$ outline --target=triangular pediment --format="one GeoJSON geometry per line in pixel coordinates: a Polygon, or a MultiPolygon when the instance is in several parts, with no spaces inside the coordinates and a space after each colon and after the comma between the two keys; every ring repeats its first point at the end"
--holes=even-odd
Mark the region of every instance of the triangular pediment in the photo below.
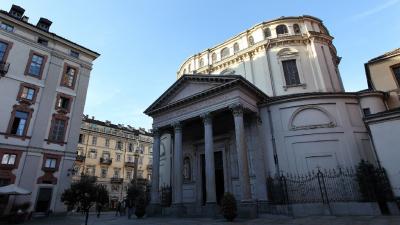
{"type": "Polygon", "coordinates": [[[236,75],[219,76],[217,75],[205,75],[199,74],[197,75],[185,75],[180,78],[169,88],[150,106],[146,109],[145,113],[150,113],[158,110],[165,107],[170,107],[171,105],[175,105],[179,103],[186,102],[191,99],[196,99],[202,96],[206,96],[211,93],[228,87],[231,85],[236,85],[239,83],[245,84],[249,88],[254,89],[255,93],[256,92],[266,98],[266,95],[259,90],[254,86],[247,81],[243,77],[236,75]]]}

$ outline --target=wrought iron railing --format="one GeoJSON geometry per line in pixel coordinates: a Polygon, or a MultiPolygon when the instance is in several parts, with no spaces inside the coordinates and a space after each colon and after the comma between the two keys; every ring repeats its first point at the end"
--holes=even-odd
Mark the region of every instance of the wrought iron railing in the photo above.
{"type": "Polygon", "coordinates": [[[170,207],[172,203],[172,190],[171,186],[167,185],[161,187],[160,194],[161,206],[164,207],[170,207]]]}
{"type": "Polygon", "coordinates": [[[384,168],[377,168],[364,173],[351,168],[346,169],[339,169],[323,170],[319,169],[306,174],[282,174],[278,176],[267,178],[267,186],[269,200],[275,204],[315,203],[343,202],[358,201],[389,201],[393,199],[393,195],[384,168]]]}

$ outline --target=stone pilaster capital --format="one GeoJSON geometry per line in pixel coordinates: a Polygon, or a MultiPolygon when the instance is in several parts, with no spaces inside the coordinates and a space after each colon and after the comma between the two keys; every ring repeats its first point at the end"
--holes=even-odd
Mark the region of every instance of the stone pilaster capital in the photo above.
{"type": "Polygon", "coordinates": [[[212,122],[212,117],[213,117],[211,113],[210,112],[206,112],[208,113],[205,113],[200,116],[203,120],[203,123],[206,124],[211,124],[212,122]]]}
{"type": "Polygon", "coordinates": [[[178,121],[179,122],[174,122],[172,125],[176,133],[176,131],[181,131],[182,129],[182,123],[178,121]]]}
{"type": "Polygon", "coordinates": [[[154,127],[153,126],[152,131],[154,137],[159,137],[160,135],[160,131],[158,127],[154,127]]]}
{"type": "Polygon", "coordinates": [[[228,107],[231,109],[234,116],[242,116],[243,114],[243,109],[244,109],[242,105],[238,103],[239,104],[233,104],[230,106],[228,107]]]}

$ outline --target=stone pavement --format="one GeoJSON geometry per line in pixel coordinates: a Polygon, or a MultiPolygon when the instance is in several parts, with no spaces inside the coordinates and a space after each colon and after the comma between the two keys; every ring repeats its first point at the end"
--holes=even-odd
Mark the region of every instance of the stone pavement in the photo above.
{"type": "MultiPolygon", "coordinates": [[[[167,217],[151,218],[138,219],[134,218],[128,220],[127,217],[117,217],[110,213],[106,213],[106,215],[102,215],[98,220],[92,213],[89,217],[88,225],[160,225],[222,225],[226,224],[241,225],[400,225],[400,216],[348,216],[344,217],[324,216],[318,216],[299,218],[293,218],[281,216],[263,216],[260,218],[249,220],[238,219],[233,222],[228,222],[223,219],[195,218],[171,218],[167,217]]],[[[84,224],[84,216],[78,215],[72,216],[55,216],[47,218],[40,218],[24,223],[27,225],[79,225],[84,224]]]]}

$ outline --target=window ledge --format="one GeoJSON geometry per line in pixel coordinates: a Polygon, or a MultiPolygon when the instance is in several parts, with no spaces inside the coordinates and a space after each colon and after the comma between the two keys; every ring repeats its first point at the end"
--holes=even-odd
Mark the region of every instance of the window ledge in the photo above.
{"type": "Polygon", "coordinates": [[[0,132],[0,135],[4,135],[4,136],[6,139],[10,137],[20,139],[23,141],[25,141],[25,139],[29,139],[32,137],[30,136],[21,136],[13,134],[0,132]]]}
{"type": "Polygon", "coordinates": [[[53,168],[43,167],[42,170],[46,172],[55,172],[59,169],[56,168],[53,168]]]}
{"type": "Polygon", "coordinates": [[[299,83],[301,84],[288,85],[284,85],[283,87],[286,92],[288,88],[301,87],[304,89],[306,89],[306,84],[304,83],[299,83]]]}
{"type": "Polygon", "coordinates": [[[11,170],[17,168],[17,165],[15,164],[0,164],[0,169],[7,170],[11,170]]]}
{"type": "Polygon", "coordinates": [[[57,144],[61,146],[65,145],[66,143],[67,145],[67,142],[57,141],[47,139],[43,140],[47,142],[47,144],[57,144]]]}

